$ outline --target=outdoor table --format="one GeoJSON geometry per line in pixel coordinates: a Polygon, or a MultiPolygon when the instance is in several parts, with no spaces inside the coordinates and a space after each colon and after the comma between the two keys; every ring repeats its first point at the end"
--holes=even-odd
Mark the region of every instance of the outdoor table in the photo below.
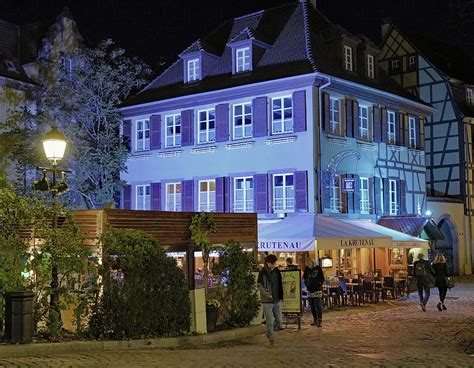
{"type": "Polygon", "coordinates": [[[346,285],[349,289],[350,287],[351,303],[352,305],[356,305],[354,304],[358,302],[354,299],[354,287],[360,285],[359,283],[347,282],[346,281],[346,285]]]}

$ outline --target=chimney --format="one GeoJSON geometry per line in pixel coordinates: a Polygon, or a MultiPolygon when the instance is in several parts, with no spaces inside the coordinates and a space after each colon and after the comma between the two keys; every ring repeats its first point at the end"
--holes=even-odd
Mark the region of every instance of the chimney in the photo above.
{"type": "Polygon", "coordinates": [[[386,36],[392,24],[392,20],[389,18],[385,18],[382,20],[381,31],[381,37],[383,40],[386,36]]]}

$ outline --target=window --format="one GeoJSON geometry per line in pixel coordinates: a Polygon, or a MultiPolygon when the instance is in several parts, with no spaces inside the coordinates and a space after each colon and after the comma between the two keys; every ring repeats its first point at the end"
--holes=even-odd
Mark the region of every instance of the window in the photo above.
{"type": "Polygon", "coordinates": [[[397,189],[396,184],[397,184],[396,180],[389,180],[389,215],[397,215],[398,208],[397,199],[397,189]]]}
{"type": "Polygon", "coordinates": [[[200,60],[198,59],[193,59],[188,61],[187,62],[187,82],[192,82],[198,80],[199,80],[199,76],[200,60]]]}
{"type": "Polygon", "coordinates": [[[370,212],[369,197],[369,180],[368,178],[360,177],[360,213],[363,214],[369,214],[370,212]]]}
{"type": "Polygon", "coordinates": [[[203,110],[198,112],[198,143],[209,143],[215,141],[215,112],[214,108],[209,110],[203,110]]]}
{"type": "Polygon", "coordinates": [[[254,200],[253,177],[242,177],[240,178],[234,178],[234,212],[254,212],[254,208],[253,204],[254,200]]]}
{"type": "Polygon", "coordinates": [[[180,114],[175,114],[177,115],[172,115],[166,116],[165,121],[166,126],[165,127],[165,137],[166,147],[173,147],[181,145],[181,118],[180,114]]]}
{"type": "Polygon", "coordinates": [[[166,186],[166,210],[169,211],[181,211],[181,183],[179,182],[177,183],[167,183],[166,186]]]}
{"type": "Polygon", "coordinates": [[[330,211],[333,212],[337,212],[337,213],[341,211],[340,192],[340,187],[339,178],[334,176],[330,179],[329,193],[330,207],[330,211]]]}
{"type": "Polygon", "coordinates": [[[414,69],[416,66],[416,56],[414,55],[410,55],[408,58],[408,68],[410,69],[414,69]]]}
{"type": "Polygon", "coordinates": [[[352,49],[352,47],[346,46],[345,46],[344,47],[344,61],[345,69],[352,72],[353,68],[352,49]]]}
{"type": "Polygon", "coordinates": [[[247,103],[243,104],[233,105],[233,135],[234,139],[248,138],[252,136],[252,107],[251,103],[247,103]]]}
{"type": "Polygon", "coordinates": [[[147,119],[145,120],[137,120],[136,123],[136,151],[140,151],[149,150],[150,148],[150,131],[149,120],[147,119]]]}
{"type": "Polygon", "coordinates": [[[237,73],[250,70],[250,48],[248,47],[244,47],[246,48],[242,48],[236,49],[235,54],[235,69],[236,73],[237,73]]]}
{"type": "Polygon", "coordinates": [[[390,68],[392,73],[399,72],[400,70],[400,59],[398,58],[394,59],[392,59],[390,64],[390,68]]]}
{"type": "Polygon", "coordinates": [[[359,105],[359,133],[360,139],[367,140],[369,140],[369,118],[368,107],[366,106],[359,105]]]}
{"type": "Polygon", "coordinates": [[[279,174],[273,176],[273,194],[274,202],[273,207],[275,212],[294,212],[294,187],[293,174],[279,174]]]}
{"type": "Polygon", "coordinates": [[[395,112],[391,111],[387,111],[387,121],[388,143],[391,144],[395,144],[396,142],[395,122],[395,112]]]}
{"type": "Polygon", "coordinates": [[[14,63],[10,60],[5,60],[5,64],[7,68],[7,70],[11,72],[15,72],[18,73],[18,71],[14,63]]]}
{"type": "Polygon", "coordinates": [[[408,121],[409,145],[409,146],[413,148],[416,147],[416,121],[414,117],[410,116],[409,115],[408,121]]]}
{"type": "Polygon", "coordinates": [[[474,105],[474,96],[473,89],[471,88],[466,88],[466,100],[469,105],[474,105]]]}
{"type": "Polygon", "coordinates": [[[367,54],[367,74],[369,78],[375,78],[375,73],[374,60],[374,56],[369,54],[368,56],[367,54]]]}
{"type": "Polygon", "coordinates": [[[150,185],[137,185],[136,188],[136,210],[150,210],[150,199],[151,201],[150,194],[150,185]]]}
{"type": "Polygon", "coordinates": [[[204,180],[199,182],[199,211],[208,212],[214,212],[216,208],[216,202],[215,204],[216,195],[216,191],[215,180],[204,180]]]}
{"type": "Polygon", "coordinates": [[[336,134],[341,134],[341,130],[340,111],[340,105],[339,107],[340,102],[339,99],[334,98],[330,96],[330,132],[336,134]]]}
{"type": "Polygon", "coordinates": [[[279,98],[272,98],[272,134],[289,133],[293,131],[293,120],[292,97],[281,97],[279,98]]]}

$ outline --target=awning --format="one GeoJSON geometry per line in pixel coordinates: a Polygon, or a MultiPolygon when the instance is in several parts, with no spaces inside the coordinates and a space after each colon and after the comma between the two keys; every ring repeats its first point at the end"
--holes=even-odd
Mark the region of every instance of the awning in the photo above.
{"type": "Polygon", "coordinates": [[[365,220],[343,220],[328,216],[312,214],[306,214],[293,216],[277,221],[258,221],[258,251],[284,251],[288,252],[315,251],[315,240],[319,250],[357,248],[382,248],[403,247],[412,248],[417,247],[428,248],[428,242],[422,239],[410,236],[365,220]]]}
{"type": "Polygon", "coordinates": [[[443,234],[432,219],[421,216],[401,216],[397,217],[385,216],[379,219],[377,223],[382,226],[387,227],[402,233],[421,238],[431,240],[443,240],[444,236],[443,234]]]}

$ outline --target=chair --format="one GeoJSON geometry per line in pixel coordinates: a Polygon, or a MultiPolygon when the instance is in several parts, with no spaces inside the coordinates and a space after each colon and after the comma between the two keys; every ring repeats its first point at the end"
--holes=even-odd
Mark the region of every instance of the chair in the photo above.
{"type": "Polygon", "coordinates": [[[339,280],[339,289],[341,300],[342,305],[346,305],[347,303],[348,290],[347,287],[345,279],[342,277],[340,277],[339,280]]]}
{"type": "Polygon", "coordinates": [[[394,278],[390,276],[385,276],[383,280],[382,294],[382,298],[384,301],[387,296],[387,292],[388,294],[389,292],[392,299],[396,299],[397,297],[397,289],[394,280],[394,278]]]}
{"type": "Polygon", "coordinates": [[[368,281],[363,281],[362,287],[363,291],[363,301],[367,300],[368,302],[370,296],[370,300],[373,304],[378,302],[378,293],[372,282],[368,281]]]}

